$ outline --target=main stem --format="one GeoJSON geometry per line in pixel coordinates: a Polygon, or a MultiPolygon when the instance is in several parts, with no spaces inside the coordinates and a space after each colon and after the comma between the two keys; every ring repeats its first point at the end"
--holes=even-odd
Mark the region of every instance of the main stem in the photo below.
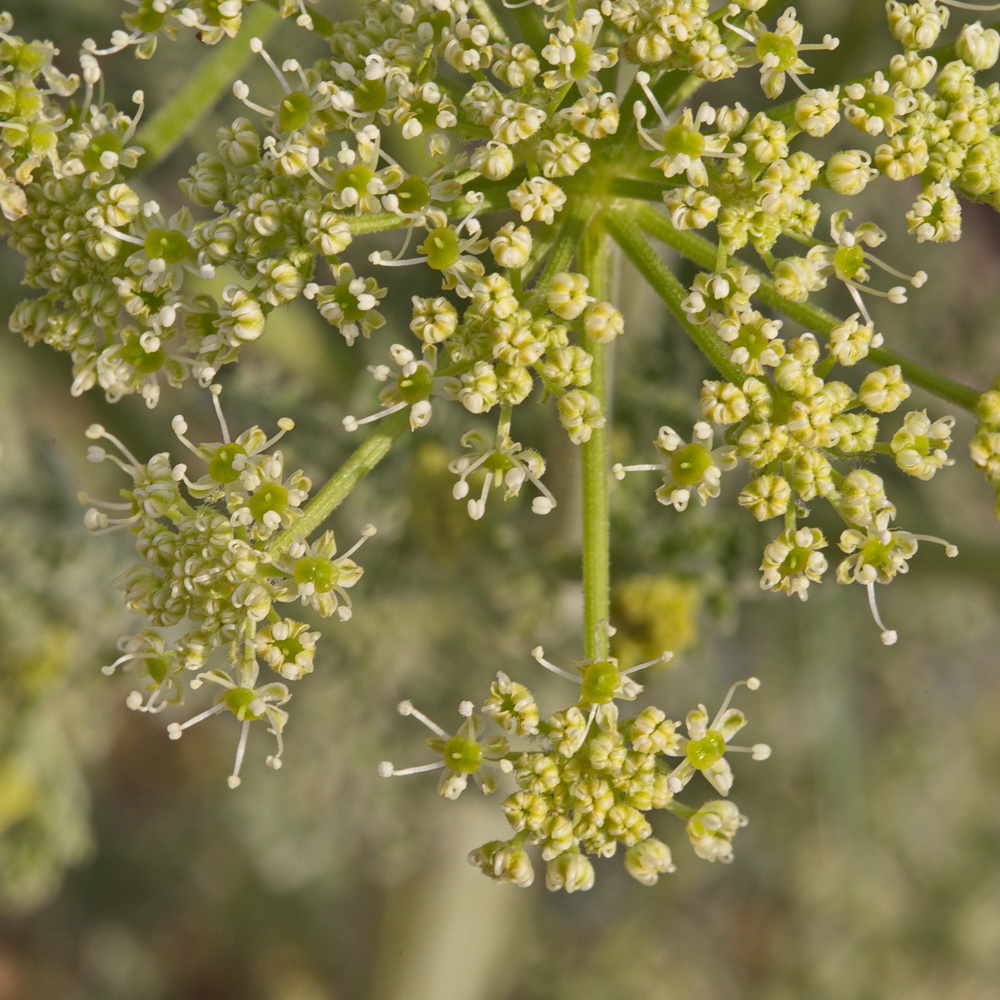
{"type": "MultiPolygon", "coordinates": [[[[609,469],[608,424],[610,420],[606,349],[604,344],[591,343],[587,346],[593,358],[589,390],[600,402],[606,425],[592,431],[590,438],[581,447],[582,458],[583,578],[584,604],[584,648],[586,658],[603,659],[608,656],[608,635],[601,623],[607,623],[610,615],[610,534],[608,489],[609,469]]],[[[578,250],[577,263],[579,270],[590,279],[589,293],[599,300],[607,299],[609,280],[608,242],[603,232],[597,225],[591,225],[585,233],[578,250]]]]}

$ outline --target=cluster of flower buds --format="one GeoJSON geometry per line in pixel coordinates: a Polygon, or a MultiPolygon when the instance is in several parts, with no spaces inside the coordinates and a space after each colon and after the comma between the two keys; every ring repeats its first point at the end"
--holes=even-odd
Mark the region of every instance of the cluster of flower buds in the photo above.
{"type": "Polygon", "coordinates": [[[437,760],[403,769],[383,761],[378,772],[385,777],[441,770],[439,793],[457,799],[471,776],[484,793],[491,794],[505,781],[513,787],[500,806],[514,834],[509,839],[490,841],[472,852],[469,860],[493,880],[527,886],[535,879],[528,846],[535,846],[546,865],[546,887],[569,892],[591,888],[596,874],[590,856],[611,857],[622,847],[626,871],[641,883],[652,886],[661,874],[675,871],[670,848],[654,835],[647,813],[664,809],[683,820],[695,854],[708,861],[731,861],[733,836],[747,821],[728,797],[734,776],[726,754],[743,750],[759,761],[770,756],[768,745],[734,746],[730,740],[748,723],[743,713],[729,704],[741,685],[755,691],[760,684],[756,677],[733,685],[713,717],[702,704],[686,715],[684,735],[659,707],[649,706],[626,718],[618,703],[634,701],[643,689],[631,675],[671,658],[668,652],[651,661],[623,670],[614,657],[579,661],[573,674],[546,660],[540,646],[532,651],[536,662],[579,687],[575,703],[543,719],[531,690],[499,671],[480,710],[467,700],[458,707],[464,721],[452,735],[406,701],[399,703],[399,714],[416,717],[436,735],[426,741],[437,760]],[[693,809],[676,798],[699,771],[722,799],[712,799],[693,809]],[[492,738],[483,738],[484,715],[500,730],[492,738]]]}
{"type": "Polygon", "coordinates": [[[213,393],[222,439],[196,445],[187,438],[188,423],[179,415],[173,420],[174,433],[204,471],[192,479],[186,463],[174,463],[165,451],[141,463],[120,440],[99,425],[90,426],[90,461],[116,464],[131,480],[120,501],[104,502],[81,495],[80,501],[89,505],[84,520],[94,533],[129,530],[142,560],[124,572],[116,582],[130,611],[145,616],[146,626],[119,641],[121,656],[104,669],[108,674],[125,667],[138,683],[126,701],[131,709],[153,713],[184,703],[187,692],[208,683],[216,692],[212,706],[183,723],[172,723],[167,730],[172,739],[200,720],[228,711],[242,723],[230,787],[237,787],[251,722],[262,721],[277,741],[277,751],[266,759],[271,768],[281,767],[282,731],[289,716],[283,707],[292,696],[285,682],[298,680],[312,671],[319,633],[279,612],[280,605],[298,602],[325,618],[349,619],[351,612],[350,590],[364,572],[351,556],[376,529],[367,525],[356,545],[339,554],[332,530],[309,542],[295,531],[311,484],[301,471],[286,473],[282,453],[273,446],[294,425],[287,417],[279,421],[279,432],[270,438],[256,425],[233,438],[219,406],[217,386],[213,393]],[[226,648],[228,666],[209,666],[209,657],[220,647],[226,648]],[[266,680],[269,671],[282,680],[266,680]]]}

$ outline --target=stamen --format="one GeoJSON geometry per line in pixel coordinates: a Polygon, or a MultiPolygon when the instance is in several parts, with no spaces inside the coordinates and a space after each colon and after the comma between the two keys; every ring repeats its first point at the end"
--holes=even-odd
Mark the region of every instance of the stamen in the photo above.
{"type": "Polygon", "coordinates": [[[579,683],[579,678],[560,668],[553,664],[544,657],[543,647],[539,645],[532,649],[531,655],[541,666],[563,678],[575,683],[579,683]]]}
{"type": "Polygon", "coordinates": [[[255,103],[249,99],[249,88],[245,82],[241,80],[237,80],[233,82],[232,91],[233,95],[247,107],[252,110],[265,117],[271,117],[273,114],[272,110],[264,107],[255,103]]]}
{"type": "Polygon", "coordinates": [[[227,705],[222,701],[217,704],[183,723],[172,723],[168,725],[167,730],[168,738],[175,740],[179,739],[182,735],[183,731],[200,722],[221,712],[227,705]]]}
{"type": "Polygon", "coordinates": [[[491,473],[486,475],[479,500],[473,499],[468,501],[467,508],[468,513],[471,519],[478,520],[484,516],[487,499],[495,476],[491,473]]]}
{"type": "Polygon", "coordinates": [[[644,669],[646,669],[660,663],[665,663],[672,659],[674,655],[673,652],[664,650],[658,657],[653,659],[621,671],[622,676],[626,676],[644,669]]]}
{"type": "Polygon", "coordinates": [[[413,706],[412,702],[408,700],[403,700],[397,706],[397,711],[402,716],[413,716],[438,736],[445,739],[449,739],[449,734],[425,715],[413,706]]]}
{"type": "Polygon", "coordinates": [[[346,559],[351,557],[364,543],[368,538],[372,537],[377,533],[377,529],[374,525],[369,523],[363,526],[360,531],[361,536],[357,542],[345,553],[341,556],[336,557],[339,559],[346,559]]]}
{"type": "Polygon", "coordinates": [[[880,639],[884,645],[894,645],[898,639],[898,633],[894,630],[887,629],[880,616],[877,606],[874,588],[874,581],[869,581],[866,586],[867,587],[869,604],[872,615],[876,624],[880,630],[880,639]]]}
{"type": "Polygon", "coordinates": [[[249,47],[253,53],[261,55],[264,60],[277,78],[279,82],[286,94],[290,94],[291,90],[283,74],[279,69],[274,61],[264,47],[262,40],[258,37],[252,37],[249,42],[249,47]]]}
{"type": "Polygon", "coordinates": [[[912,533],[906,533],[908,537],[918,541],[926,541],[942,545],[944,547],[946,556],[950,558],[954,558],[959,554],[959,550],[957,546],[939,537],[912,533]]]}
{"type": "Polygon", "coordinates": [[[405,776],[440,769],[445,766],[443,761],[434,762],[429,764],[419,765],[403,768],[395,768],[391,762],[387,761],[383,761],[378,765],[377,772],[381,777],[405,776]]]}
{"type": "MultiPolygon", "coordinates": [[[[223,437],[223,442],[227,444],[231,442],[230,432],[222,410],[219,398],[222,390],[220,386],[214,385],[210,387],[210,392],[212,396],[212,401],[220,426],[223,437]]],[[[269,447],[270,442],[263,447],[269,447]]]]}
{"type": "Polygon", "coordinates": [[[243,762],[249,729],[250,724],[250,720],[246,718],[243,722],[235,760],[234,771],[227,779],[228,788],[235,789],[241,782],[239,775],[243,762]]]}
{"type": "MultiPolygon", "coordinates": [[[[109,432],[101,425],[96,423],[89,426],[85,432],[85,436],[92,440],[98,440],[102,438],[109,441],[117,447],[131,465],[133,469],[140,468],[142,465],[125,445],[114,435],[109,432]]],[[[123,465],[119,459],[100,448],[90,448],[88,452],[88,461],[99,461],[105,458],[115,462],[127,472],[132,475],[132,470],[123,465]],[[103,458],[97,459],[91,458],[91,453],[95,453],[103,452],[103,458]]]]}
{"type": "Polygon", "coordinates": [[[661,464],[646,464],[625,466],[620,463],[616,463],[612,468],[612,474],[615,479],[619,481],[624,480],[626,474],[630,472],[663,471],[666,467],[661,464]]]}
{"type": "Polygon", "coordinates": [[[756,691],[760,686],[760,680],[755,677],[751,677],[744,680],[738,681],[732,684],[727,693],[716,715],[716,719],[721,718],[728,709],[732,698],[734,694],[740,687],[745,686],[751,691],[756,691]]]}
{"type": "Polygon", "coordinates": [[[342,423],[344,430],[350,433],[356,431],[359,426],[382,419],[405,408],[409,405],[405,400],[400,402],[369,416],[359,419],[349,415],[342,418],[342,423]]]}

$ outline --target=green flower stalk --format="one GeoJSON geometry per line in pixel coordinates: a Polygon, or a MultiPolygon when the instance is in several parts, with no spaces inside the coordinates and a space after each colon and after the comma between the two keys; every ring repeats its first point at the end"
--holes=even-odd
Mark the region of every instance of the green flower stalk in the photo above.
{"type": "Polygon", "coordinates": [[[117,502],[85,501],[91,531],[130,531],[141,561],[118,580],[127,607],[146,619],[114,663],[137,676],[130,707],[156,713],[209,684],[214,703],[168,732],[175,739],[197,721],[232,714],[240,724],[231,786],[237,786],[251,732],[266,727],[278,744],[266,762],[278,767],[292,684],[312,671],[320,634],[278,608],[296,601],[323,618],[349,619],[362,568],[352,557],[374,526],[342,553],[327,519],[400,438],[430,433],[447,407],[467,423],[450,462],[454,495],[477,521],[528,489],[534,514],[546,516],[562,501],[545,481],[547,458],[525,435],[522,406],[548,406],[580,458],[581,520],[581,659],[567,672],[535,653],[536,662],[576,685],[566,702],[545,715],[529,689],[500,670],[481,704],[463,697],[460,728],[451,734],[404,700],[399,709],[431,729],[432,764],[378,769],[386,776],[441,769],[440,793],[456,799],[472,777],[486,794],[511,785],[501,807],[513,835],[475,850],[471,860],[493,879],[530,885],[537,850],[550,889],[589,889],[596,875],[591,859],[623,851],[626,870],[645,885],[674,870],[673,854],[646,816],[655,808],[679,816],[697,857],[728,862],[743,816],[730,801],[732,737],[748,722],[729,700],[711,720],[703,705],[687,713],[685,737],[665,711],[651,705],[626,718],[619,708],[642,692],[631,674],[668,657],[624,669],[612,655],[610,510],[617,480],[642,471],[661,475],[652,492],[674,522],[690,504],[721,503],[726,481],[753,520],[776,522],[760,563],[760,587],[804,598],[829,570],[830,541],[812,519],[818,506],[842,522],[836,580],[861,584],[884,643],[897,641],[880,617],[874,588],[907,571],[921,541],[941,541],[900,527],[877,460],[923,482],[951,467],[953,416],[902,408],[914,384],[979,417],[971,457],[1000,491],[1000,390],[966,387],[905,357],[873,301],[901,308],[933,278],[898,270],[889,234],[850,205],[863,190],[906,180],[916,195],[902,219],[916,244],[960,238],[963,200],[1000,208],[1000,95],[980,79],[1000,58],[1000,33],[978,22],[950,25],[953,12],[994,8],[928,0],[885,5],[897,51],[888,64],[836,85],[810,88],[814,58],[839,44],[766,0],[535,0],[519,4],[471,0],[368,0],[353,20],[329,21],[311,0],[138,0],[103,49],[85,41],[76,74],[57,70],[53,46],[16,37],[11,15],[0,14],[0,213],[32,294],[13,310],[11,329],[70,355],[73,395],[99,388],[110,402],[135,393],[151,407],[189,380],[213,392],[221,440],[193,443],[182,416],[172,426],[193,467],[164,451],[143,462],[100,425],[89,428],[92,460],[113,462],[130,480],[117,502]],[[254,426],[233,437],[218,404],[220,370],[256,348],[275,309],[305,303],[348,347],[376,338],[369,415],[342,414],[343,434],[372,425],[352,456],[317,491],[273,446],[294,424],[284,419],[274,437],[254,426]],[[627,325],[614,274],[628,260],[671,313],[663,335],[690,338],[713,374],[691,390],[692,430],[649,424],[656,461],[613,462],[612,352],[627,325]],[[122,50],[148,60],[161,44],[189,31],[217,49],[173,100],[150,116],[142,91],[123,110],[104,100],[102,59],[122,50]],[[184,203],[168,214],[146,191],[140,174],[175,148],[184,123],[227,95],[232,118],[179,178],[184,203]],[[311,65],[270,52],[263,38],[276,13],[323,43],[311,65]],[[695,807],[681,802],[699,771],[722,797],[695,807]],[[262,84],[230,79],[249,57],[269,70],[262,84]],[[667,262],[650,237],[688,258],[693,276],[667,262]],[[740,77],[743,99],[721,98],[715,84],[740,77]],[[390,320],[397,301],[409,311],[409,333],[390,320]],[[428,282],[412,295],[407,277],[417,267],[428,282]]]}

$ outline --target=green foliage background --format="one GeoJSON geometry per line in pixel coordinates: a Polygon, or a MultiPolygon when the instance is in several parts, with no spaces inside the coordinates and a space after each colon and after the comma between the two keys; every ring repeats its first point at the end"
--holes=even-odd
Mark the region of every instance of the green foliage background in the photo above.
{"type": "MultiPolygon", "coordinates": [[[[238,792],[225,787],[237,726],[197,727],[178,744],[166,740],[163,717],[139,717],[123,708],[129,682],[99,674],[125,621],[109,581],[129,557],[127,537],[86,538],[75,491],[108,495],[117,487],[83,462],[85,425],[100,419],[143,455],[167,447],[174,412],[211,427],[206,395],[168,395],[152,415],[134,398],[110,408],[96,395],[70,400],[68,365],[0,335],[0,999],[5,1000],[596,1000],[606,998],[713,1000],[990,1000],[1000,979],[1000,588],[1000,548],[990,489],[963,460],[917,492],[896,483],[901,522],[959,543],[959,559],[921,550],[912,573],[878,595],[900,644],[882,648],[859,589],[823,584],[805,606],[758,590],[755,571],[766,535],[728,498],[682,515],[657,505],[641,476],[617,487],[614,538],[621,656],[636,660],[669,644],[687,649],[647,682],[665,705],[713,704],[731,681],[756,673],[764,686],[746,705],[754,738],[773,744],[770,762],[739,770],[741,808],[752,817],[729,868],[700,864],[678,843],[678,873],[645,890],[608,864],[591,893],[567,897],[491,884],[464,861],[468,848],[504,830],[499,811],[467,794],[458,804],[435,798],[432,779],[378,780],[377,761],[420,762],[421,731],[392,708],[408,696],[435,718],[450,718],[460,698],[481,698],[497,668],[545,688],[527,651],[539,642],[558,663],[577,656],[579,611],[572,447],[542,418],[533,433],[557,457],[550,483],[563,503],[547,520],[498,505],[476,524],[451,497],[447,464],[462,429],[437,416],[351,497],[333,523],[345,540],[371,519],[381,531],[365,550],[355,618],[331,628],[315,673],[299,689],[282,772],[267,772],[253,753],[238,792]]],[[[283,309],[225,382],[230,424],[270,426],[285,413],[298,421],[285,451],[317,479],[346,456],[339,417],[372,406],[368,364],[389,340],[348,349],[304,308],[283,309]]],[[[872,219],[890,229],[896,266],[923,266],[933,277],[908,307],[878,313],[889,345],[981,387],[999,369],[1000,225],[992,212],[968,208],[962,243],[945,247],[907,244],[900,225],[907,193],[868,206],[872,219]]],[[[616,356],[617,460],[629,461],[662,424],[693,417],[703,363],[626,272],[629,331],[616,356]]],[[[819,72],[851,74],[881,64],[881,3],[804,1],[797,6],[813,35],[831,31],[843,40],[819,72]]],[[[11,6],[18,32],[56,40],[68,69],[82,37],[105,38],[117,24],[117,5],[103,0],[19,0],[11,6]]],[[[123,96],[142,85],[155,111],[201,52],[185,42],[158,54],[154,69],[120,55],[107,68],[123,96]]],[[[175,176],[212,137],[216,122],[205,122],[151,184],[169,207],[175,176]]],[[[4,308],[18,299],[16,258],[3,251],[4,308]]],[[[961,443],[972,433],[968,417],[955,432],[961,443]]]]}

